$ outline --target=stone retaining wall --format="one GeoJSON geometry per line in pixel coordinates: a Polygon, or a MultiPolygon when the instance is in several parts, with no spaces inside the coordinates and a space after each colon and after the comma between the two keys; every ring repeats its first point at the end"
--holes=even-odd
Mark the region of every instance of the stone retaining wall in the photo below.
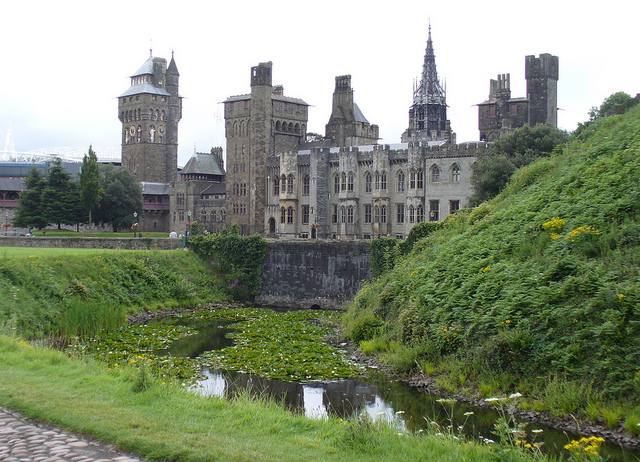
{"type": "Polygon", "coordinates": [[[256,300],[256,304],[294,308],[309,308],[316,307],[331,309],[339,309],[353,297],[364,281],[372,278],[370,259],[370,241],[326,241],[318,240],[290,241],[275,241],[269,241],[265,260],[262,266],[262,281],[260,293],[256,300]]]}
{"type": "Polygon", "coordinates": [[[112,249],[135,250],[172,250],[182,248],[182,243],[181,239],[159,238],[88,237],[14,237],[0,236],[0,247],[38,247],[61,248],[89,248],[112,249]]]}

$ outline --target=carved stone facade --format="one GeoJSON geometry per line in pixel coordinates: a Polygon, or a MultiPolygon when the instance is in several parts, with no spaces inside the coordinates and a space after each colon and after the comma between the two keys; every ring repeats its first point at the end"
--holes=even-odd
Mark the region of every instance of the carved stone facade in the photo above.
{"type": "Polygon", "coordinates": [[[324,141],[305,143],[307,105],[302,100],[283,97],[280,88],[271,85],[272,63],[263,63],[251,70],[251,95],[230,97],[225,102],[228,170],[227,175],[227,224],[238,223],[246,234],[256,232],[273,237],[294,238],[364,239],[385,235],[406,237],[413,226],[422,221],[439,221],[464,206],[471,193],[470,175],[477,153],[487,148],[485,143],[453,144],[455,137],[446,116],[446,100],[443,88],[437,81],[432,40],[429,32],[422,77],[414,92],[414,101],[409,110],[409,127],[402,136],[403,143],[391,146],[378,144],[378,126],[370,124],[355,102],[350,75],[337,76],[333,99],[332,113],[326,128],[324,141]],[[282,112],[283,103],[290,111],[282,112]]]}
{"type": "Polygon", "coordinates": [[[479,120],[480,140],[490,142],[515,129],[526,125],[547,124],[553,127],[557,127],[557,83],[559,76],[559,57],[548,54],[542,54],[537,58],[531,55],[525,57],[525,75],[527,82],[527,98],[511,98],[510,79],[510,74],[498,75],[497,80],[490,80],[490,92],[488,100],[479,104],[479,120]]]}

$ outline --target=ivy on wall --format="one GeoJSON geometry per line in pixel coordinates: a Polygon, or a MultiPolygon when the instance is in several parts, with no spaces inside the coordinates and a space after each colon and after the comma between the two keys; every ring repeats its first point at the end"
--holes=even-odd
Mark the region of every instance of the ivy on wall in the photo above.
{"type": "Polygon", "coordinates": [[[261,281],[261,267],[266,254],[267,242],[258,235],[244,236],[239,234],[238,228],[235,224],[230,230],[224,229],[218,234],[192,236],[189,240],[189,245],[196,254],[211,260],[215,271],[224,282],[230,296],[237,300],[251,300],[258,295],[261,281]]]}

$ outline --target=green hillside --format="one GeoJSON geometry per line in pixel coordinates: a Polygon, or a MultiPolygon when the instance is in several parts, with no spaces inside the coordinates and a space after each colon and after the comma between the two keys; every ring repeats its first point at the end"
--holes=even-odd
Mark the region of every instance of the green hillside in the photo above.
{"type": "Polygon", "coordinates": [[[453,390],[474,386],[482,395],[513,391],[529,392],[548,402],[554,399],[577,399],[579,403],[554,403],[560,410],[588,412],[589,403],[627,400],[640,403],[640,223],[640,107],[636,107],[625,114],[596,120],[566,145],[562,154],[539,160],[515,173],[506,189],[498,197],[470,211],[461,211],[446,221],[441,229],[415,244],[414,251],[358,294],[344,319],[354,339],[365,340],[361,345],[366,352],[378,351],[400,370],[420,369],[440,377],[439,386],[453,390]]]}

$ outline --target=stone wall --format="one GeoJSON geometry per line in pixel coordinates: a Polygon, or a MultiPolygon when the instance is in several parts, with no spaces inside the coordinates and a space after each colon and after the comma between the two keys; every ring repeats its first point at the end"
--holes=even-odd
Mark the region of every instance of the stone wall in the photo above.
{"type": "Polygon", "coordinates": [[[59,248],[88,248],[111,249],[136,250],[173,250],[182,248],[182,242],[180,239],[158,238],[127,238],[93,237],[10,237],[0,236],[0,247],[36,247],[59,248]]]}
{"type": "Polygon", "coordinates": [[[269,243],[265,260],[262,266],[262,285],[256,303],[262,305],[295,308],[308,308],[339,309],[353,297],[364,281],[371,279],[370,250],[369,241],[320,241],[312,240],[296,241],[292,240],[282,241],[271,240],[269,243]]]}

